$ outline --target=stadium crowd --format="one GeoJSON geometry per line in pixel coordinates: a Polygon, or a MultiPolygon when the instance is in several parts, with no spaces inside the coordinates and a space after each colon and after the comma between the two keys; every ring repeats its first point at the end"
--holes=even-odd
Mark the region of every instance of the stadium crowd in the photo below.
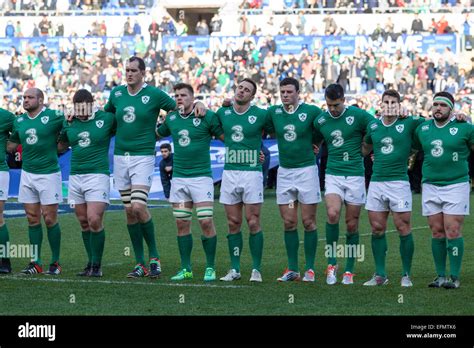
{"type": "Polygon", "coordinates": [[[172,93],[172,85],[181,82],[190,83],[212,110],[220,106],[223,98],[231,94],[238,78],[251,77],[260,87],[256,105],[265,106],[276,102],[279,81],[286,77],[294,77],[301,80],[303,100],[322,105],[322,96],[325,86],[335,82],[340,83],[355,102],[365,109],[375,111],[379,93],[385,88],[396,88],[404,97],[403,103],[410,111],[424,116],[428,115],[430,95],[440,91],[447,91],[456,96],[456,108],[472,115],[472,100],[470,96],[474,90],[474,59],[470,70],[459,68],[456,55],[447,48],[442,55],[434,52],[424,55],[415,52],[388,54],[367,50],[363,52],[359,50],[352,56],[342,56],[338,48],[311,52],[305,47],[300,53],[286,55],[276,54],[276,42],[268,36],[266,42],[259,50],[249,38],[237,50],[228,45],[225,49],[213,52],[209,50],[199,56],[192,46],[178,50],[158,51],[145,45],[143,41],[137,41],[132,53],[128,47],[115,45],[108,49],[103,44],[98,54],[90,55],[82,48],[75,47],[69,51],[52,52],[44,45],[35,50],[31,46],[21,52],[13,47],[7,52],[0,52],[0,93],[3,97],[0,106],[16,112],[20,105],[19,95],[28,88],[37,87],[47,92],[51,106],[63,105],[78,88],[86,88],[96,95],[96,102],[103,105],[111,89],[124,82],[124,60],[133,54],[144,58],[147,65],[146,80],[148,84],[159,86],[168,93],[172,93]]]}

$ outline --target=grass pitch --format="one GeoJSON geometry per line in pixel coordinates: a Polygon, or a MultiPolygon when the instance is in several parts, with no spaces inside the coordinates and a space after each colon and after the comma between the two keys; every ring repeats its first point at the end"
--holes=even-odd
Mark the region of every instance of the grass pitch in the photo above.
{"type": "MultiPolygon", "coordinates": [[[[126,251],[132,246],[125,225],[124,211],[108,211],[105,218],[106,240],[103,262],[104,277],[99,279],[81,278],[74,275],[85,266],[86,258],[78,222],[73,214],[60,215],[59,220],[62,231],[61,262],[64,274],[54,278],[43,275],[28,277],[18,275],[19,271],[28,263],[28,259],[12,259],[14,274],[0,277],[0,315],[379,315],[474,315],[474,238],[472,234],[474,223],[472,216],[467,216],[464,227],[465,249],[461,278],[461,288],[457,290],[431,289],[426,286],[435,276],[431,250],[431,234],[425,217],[421,216],[420,195],[414,195],[414,209],[412,220],[415,248],[412,272],[413,288],[400,288],[401,264],[399,252],[399,237],[390,221],[388,231],[387,273],[391,283],[382,287],[364,287],[362,283],[370,278],[374,270],[367,213],[363,210],[360,225],[360,243],[365,246],[364,262],[356,262],[354,286],[340,285],[342,271],[338,275],[338,284],[329,287],[325,282],[326,261],[324,257],[325,233],[325,208],[323,203],[318,206],[318,242],[315,283],[292,282],[279,284],[276,280],[286,266],[286,254],[283,237],[283,228],[273,192],[268,191],[262,211],[262,226],[264,234],[263,283],[250,283],[251,259],[248,244],[248,228],[244,227],[244,245],[242,255],[242,280],[227,283],[217,281],[209,284],[203,282],[205,257],[200,239],[200,231],[197,221],[193,221],[194,246],[192,255],[194,280],[176,283],[169,279],[181,268],[176,238],[176,229],[170,207],[152,209],[163,272],[160,279],[126,279],[126,275],[134,266],[133,251],[130,256],[126,251]]],[[[214,214],[218,237],[216,263],[217,277],[225,276],[230,264],[226,240],[227,228],[223,206],[216,201],[214,214]]],[[[28,243],[26,217],[7,219],[11,244],[28,243]]],[[[300,239],[299,263],[303,272],[304,262],[303,231],[300,223],[299,229],[300,239]]],[[[50,252],[44,227],[43,260],[49,262],[50,252]]],[[[342,222],[339,242],[345,242],[344,224],[342,222]]],[[[340,266],[344,266],[346,260],[338,259],[340,266]]]]}

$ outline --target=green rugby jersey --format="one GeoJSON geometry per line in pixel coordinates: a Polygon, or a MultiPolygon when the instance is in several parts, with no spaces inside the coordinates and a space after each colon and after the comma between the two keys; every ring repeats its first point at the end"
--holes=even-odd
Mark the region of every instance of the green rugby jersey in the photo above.
{"type": "Polygon", "coordinates": [[[342,114],[336,118],[331,115],[326,111],[316,118],[314,125],[316,132],[316,139],[320,140],[324,139],[328,148],[328,160],[326,172],[327,174],[339,176],[364,176],[363,158],[361,152],[362,140],[368,125],[375,120],[373,116],[361,109],[349,105],[342,114]]]}
{"type": "Polygon", "coordinates": [[[109,102],[105,105],[104,110],[115,114],[117,128],[116,133],[114,154],[135,156],[144,155],[155,155],[156,136],[155,132],[157,120],[160,110],[168,111],[176,109],[176,103],[172,98],[158,88],[144,84],[143,88],[135,95],[130,95],[126,85],[122,85],[115,88],[111,91],[109,102]]]}
{"type": "Polygon", "coordinates": [[[102,111],[96,111],[93,119],[82,121],[76,118],[70,123],[64,121],[64,125],[59,140],[65,143],[69,143],[72,149],[71,166],[70,175],[83,174],[103,174],[110,175],[109,166],[109,152],[110,140],[114,133],[115,129],[115,115],[102,111]]]}
{"type": "Polygon", "coordinates": [[[369,125],[366,135],[364,139],[367,144],[373,144],[374,157],[373,170],[371,181],[408,181],[407,168],[408,160],[412,146],[412,138],[417,126],[424,122],[424,118],[414,117],[409,117],[402,119],[398,119],[393,123],[389,125],[385,125],[379,118],[369,125]]]}
{"type": "Polygon", "coordinates": [[[203,176],[212,177],[210,155],[210,143],[213,135],[218,137],[223,133],[218,120],[216,114],[208,110],[203,118],[196,118],[193,113],[185,117],[181,116],[177,111],[170,113],[166,118],[164,123],[156,130],[161,137],[172,136],[174,145],[173,168],[173,177],[201,177],[203,176]]]}
{"type": "Polygon", "coordinates": [[[0,171],[9,171],[9,168],[6,162],[6,146],[7,140],[12,129],[15,118],[14,114],[4,109],[0,108],[0,171]]]}
{"type": "Polygon", "coordinates": [[[259,156],[261,149],[263,130],[268,129],[269,125],[267,110],[262,109],[256,106],[251,106],[245,113],[241,114],[237,113],[232,106],[230,107],[222,107],[217,111],[217,115],[224,134],[224,140],[226,149],[226,153],[224,170],[258,171],[262,171],[262,166],[259,160],[259,156]]]}
{"type": "Polygon", "coordinates": [[[424,160],[422,169],[423,177],[422,182],[440,186],[444,186],[469,181],[468,158],[470,154],[471,147],[474,143],[474,130],[473,125],[452,120],[442,127],[438,127],[432,119],[420,124],[416,130],[413,143],[424,151],[424,160]]]}
{"type": "Polygon", "coordinates": [[[22,169],[28,173],[37,174],[49,174],[57,172],[60,170],[58,162],[57,147],[58,137],[62,128],[64,120],[64,115],[58,111],[45,108],[34,118],[30,118],[26,112],[15,119],[12,133],[9,140],[22,145],[22,169]]]}
{"type": "Polygon", "coordinates": [[[300,168],[315,165],[315,157],[312,146],[313,142],[313,123],[317,116],[321,114],[322,110],[316,106],[303,103],[298,105],[297,109],[292,113],[287,112],[282,105],[269,107],[268,111],[271,124],[277,139],[279,152],[279,158],[280,166],[284,168],[300,168]]]}

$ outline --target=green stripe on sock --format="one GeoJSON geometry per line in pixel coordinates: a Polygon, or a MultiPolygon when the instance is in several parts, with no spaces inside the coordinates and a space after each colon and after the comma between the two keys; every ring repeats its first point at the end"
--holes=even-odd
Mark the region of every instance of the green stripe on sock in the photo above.
{"type": "Polygon", "coordinates": [[[263,251],[263,245],[264,241],[263,237],[263,233],[264,232],[260,231],[254,234],[250,233],[249,236],[249,245],[251,253],[252,259],[252,268],[261,271],[261,263],[263,251]]]}
{"type": "Polygon", "coordinates": [[[346,263],[345,272],[348,272],[353,273],[354,271],[354,267],[356,258],[357,246],[359,243],[359,234],[358,232],[356,233],[346,234],[346,244],[350,246],[349,250],[351,250],[351,256],[346,258],[346,263]]]}
{"type": "Polygon", "coordinates": [[[91,239],[90,237],[91,245],[92,263],[95,264],[101,264],[104,249],[105,241],[105,232],[103,228],[101,231],[97,232],[91,232],[91,239]]]}
{"type": "Polygon", "coordinates": [[[56,223],[55,225],[49,228],[47,228],[48,239],[52,253],[51,264],[52,264],[59,261],[60,254],[61,234],[59,223],[56,223]]]}
{"type": "Polygon", "coordinates": [[[337,249],[333,247],[337,242],[339,238],[339,224],[332,224],[326,223],[326,252],[329,252],[330,257],[328,257],[328,264],[331,265],[336,265],[337,263],[336,257],[335,257],[337,249]]]}
{"type": "Polygon", "coordinates": [[[387,248],[387,242],[385,233],[381,234],[383,235],[378,235],[372,234],[371,244],[372,246],[372,250],[374,258],[376,270],[376,274],[383,277],[386,277],[385,264],[387,248]]]}
{"type": "Polygon", "coordinates": [[[288,270],[298,272],[298,257],[299,241],[298,230],[288,230],[284,232],[284,240],[287,253],[288,263],[288,270]]]}
{"type": "Polygon", "coordinates": [[[187,234],[189,235],[179,236],[177,238],[178,244],[181,260],[181,269],[185,269],[189,272],[193,271],[192,270],[191,265],[191,254],[193,246],[193,241],[192,234],[187,234]]]}
{"type": "Polygon", "coordinates": [[[411,270],[412,262],[414,251],[414,242],[412,233],[410,232],[408,235],[404,236],[400,236],[400,253],[402,261],[403,273],[402,275],[406,275],[405,274],[409,275],[411,274],[411,270]]]}
{"type": "Polygon", "coordinates": [[[127,225],[127,227],[130,237],[137,265],[138,264],[145,264],[144,257],[143,235],[141,227],[139,223],[134,223],[136,224],[131,224],[127,225]]]}
{"type": "Polygon", "coordinates": [[[201,238],[206,257],[206,267],[216,268],[215,267],[215,257],[216,253],[217,237],[216,235],[212,237],[208,238],[202,234],[201,238]]]}
{"type": "Polygon", "coordinates": [[[0,245],[4,245],[6,249],[6,243],[9,242],[9,232],[6,223],[0,227],[0,245]]]}
{"type": "Polygon", "coordinates": [[[447,249],[446,238],[432,238],[432,252],[436,271],[438,276],[446,277],[446,269],[447,249]]]}
{"type": "Polygon", "coordinates": [[[156,243],[155,234],[154,224],[152,219],[151,218],[148,222],[140,224],[143,237],[148,247],[149,251],[149,257],[150,259],[155,258],[159,259],[160,258],[157,247],[156,243]]]}
{"type": "Polygon", "coordinates": [[[89,231],[82,231],[82,238],[86,251],[88,258],[88,263],[91,263],[92,261],[91,239],[91,232],[89,231]]]}
{"type": "Polygon", "coordinates": [[[317,229],[310,231],[305,231],[304,234],[304,242],[305,260],[306,262],[305,267],[305,271],[312,269],[314,270],[315,259],[317,247],[318,238],[317,233],[317,229]]]}
{"type": "Polygon", "coordinates": [[[43,233],[42,226],[43,225],[39,224],[38,225],[30,226],[28,227],[28,231],[30,243],[37,251],[36,259],[32,260],[39,264],[42,265],[41,254],[41,250],[43,238],[43,233]]]}
{"type": "Polygon", "coordinates": [[[455,239],[448,239],[447,244],[447,252],[449,257],[450,263],[450,274],[452,277],[459,278],[461,269],[462,260],[464,249],[464,243],[463,236],[455,239]]]}
{"type": "Polygon", "coordinates": [[[237,271],[238,272],[240,272],[240,256],[242,251],[243,245],[242,232],[240,232],[236,234],[229,234],[227,235],[228,241],[228,246],[231,262],[231,267],[237,271]]]}

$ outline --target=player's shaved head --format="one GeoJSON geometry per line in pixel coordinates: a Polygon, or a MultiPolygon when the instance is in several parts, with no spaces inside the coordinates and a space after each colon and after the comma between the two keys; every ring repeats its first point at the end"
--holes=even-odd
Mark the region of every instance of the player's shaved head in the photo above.
{"type": "Polygon", "coordinates": [[[33,114],[34,114],[39,110],[43,108],[44,100],[44,94],[40,89],[36,88],[29,88],[24,92],[23,97],[23,107],[28,113],[33,114]]]}

